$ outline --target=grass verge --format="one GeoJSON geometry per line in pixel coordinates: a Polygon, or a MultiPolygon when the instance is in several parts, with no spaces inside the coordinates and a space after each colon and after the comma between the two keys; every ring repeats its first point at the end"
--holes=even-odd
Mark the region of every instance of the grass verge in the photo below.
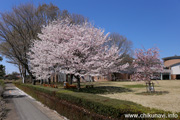
{"type": "Polygon", "coordinates": [[[4,80],[0,80],[0,85],[4,88],[5,87],[5,83],[4,80]]]}

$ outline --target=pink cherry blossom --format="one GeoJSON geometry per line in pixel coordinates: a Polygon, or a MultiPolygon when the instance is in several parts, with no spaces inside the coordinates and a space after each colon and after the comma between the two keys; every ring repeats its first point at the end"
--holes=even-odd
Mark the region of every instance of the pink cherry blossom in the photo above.
{"type": "Polygon", "coordinates": [[[132,77],[133,80],[141,81],[145,81],[149,82],[151,81],[151,77],[153,77],[153,73],[156,73],[162,71],[163,69],[162,63],[159,57],[159,52],[158,48],[151,48],[147,50],[143,49],[137,49],[135,52],[135,57],[136,57],[133,63],[133,67],[135,68],[135,71],[132,77]]]}
{"type": "Polygon", "coordinates": [[[29,58],[29,62],[33,73],[37,79],[45,79],[49,78],[52,73],[60,72],[73,74],[77,76],[92,75],[92,76],[99,75],[105,75],[111,72],[117,72],[118,70],[122,70],[126,68],[129,64],[125,64],[117,66],[117,63],[121,62],[122,58],[117,47],[114,45],[110,47],[106,44],[108,40],[108,32],[106,35],[101,28],[98,28],[87,22],[80,25],[75,24],[71,24],[68,19],[65,20],[55,21],[46,26],[42,27],[42,33],[38,34],[39,40],[34,40],[29,53],[28,52],[29,58]]]}

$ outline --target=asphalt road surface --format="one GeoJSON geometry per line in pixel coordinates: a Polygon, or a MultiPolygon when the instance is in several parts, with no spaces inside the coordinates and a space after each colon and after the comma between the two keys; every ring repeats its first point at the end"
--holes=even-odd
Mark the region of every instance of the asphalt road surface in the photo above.
{"type": "Polygon", "coordinates": [[[9,101],[7,104],[9,111],[7,115],[6,120],[67,120],[66,118],[60,115],[54,111],[48,108],[25,93],[13,85],[14,84],[9,83],[7,85],[6,83],[6,88],[4,94],[5,99],[9,101]]]}

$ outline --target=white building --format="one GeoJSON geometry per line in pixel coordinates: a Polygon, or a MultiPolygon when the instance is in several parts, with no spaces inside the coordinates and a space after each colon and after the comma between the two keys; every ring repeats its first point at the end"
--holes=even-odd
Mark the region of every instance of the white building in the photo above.
{"type": "Polygon", "coordinates": [[[163,58],[165,69],[169,70],[171,72],[168,74],[163,74],[163,79],[180,79],[180,56],[171,56],[173,57],[169,57],[163,58]]]}

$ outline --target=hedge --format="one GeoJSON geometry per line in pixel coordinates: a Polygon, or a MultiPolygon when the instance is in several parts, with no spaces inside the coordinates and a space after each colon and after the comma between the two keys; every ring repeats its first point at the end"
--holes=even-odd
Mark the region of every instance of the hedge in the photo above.
{"type": "Polygon", "coordinates": [[[151,109],[147,107],[145,107],[139,104],[137,104],[133,102],[122,100],[113,99],[106,97],[100,96],[93,94],[77,92],[69,91],[70,90],[61,89],[49,88],[36,85],[24,84],[20,83],[16,83],[15,85],[29,94],[35,98],[58,112],[62,115],[66,116],[67,118],[75,120],[76,119],[105,119],[124,119],[124,114],[141,114],[145,113],[154,114],[167,114],[172,112],[162,111],[164,110],[151,109]],[[73,112],[73,114],[68,113],[69,111],[73,112]]]}

